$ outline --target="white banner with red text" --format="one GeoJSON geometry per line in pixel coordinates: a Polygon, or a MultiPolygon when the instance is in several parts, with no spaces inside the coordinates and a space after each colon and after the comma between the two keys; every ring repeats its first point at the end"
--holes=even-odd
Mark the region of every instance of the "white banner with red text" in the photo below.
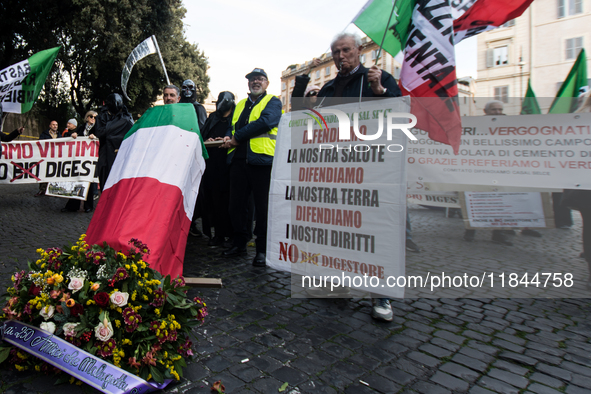
{"type": "Polygon", "coordinates": [[[30,141],[3,143],[0,161],[0,184],[18,184],[44,182],[83,181],[94,183],[98,182],[96,167],[99,144],[97,140],[91,140],[85,137],[73,138],[64,138],[30,141]]]}
{"type": "Polygon", "coordinates": [[[470,191],[469,185],[481,185],[501,188],[506,187],[549,189],[591,189],[591,114],[587,113],[571,114],[462,117],[463,132],[459,154],[455,155],[450,147],[429,139],[426,132],[416,129],[411,130],[418,140],[409,142],[407,149],[408,175],[408,184],[452,184],[460,186],[454,189],[470,191]]]}

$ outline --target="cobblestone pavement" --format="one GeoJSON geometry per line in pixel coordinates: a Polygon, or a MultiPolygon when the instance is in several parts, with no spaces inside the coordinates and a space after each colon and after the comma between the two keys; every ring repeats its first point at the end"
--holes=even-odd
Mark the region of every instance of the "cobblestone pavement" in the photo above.
{"type": "MultiPolygon", "coordinates": [[[[206,298],[210,313],[204,325],[197,329],[196,357],[185,370],[185,379],[165,391],[169,393],[210,393],[213,381],[221,380],[228,393],[276,393],[286,381],[285,393],[434,393],[467,392],[477,394],[491,393],[591,393],[590,303],[588,299],[564,297],[591,295],[585,288],[586,264],[577,257],[581,250],[581,226],[579,214],[575,213],[576,225],[570,230],[541,230],[543,238],[526,237],[519,234],[511,238],[515,245],[507,248],[490,242],[490,231],[478,231],[476,242],[469,244],[462,240],[463,227],[460,219],[446,219],[442,212],[418,208],[411,209],[414,241],[424,249],[420,254],[407,254],[407,271],[441,270],[453,266],[480,271],[493,267],[510,270],[522,267],[551,267],[553,272],[574,272],[576,286],[561,289],[561,298],[513,299],[500,292],[485,299],[423,298],[393,301],[394,322],[376,322],[370,316],[370,299],[291,299],[290,275],[267,268],[254,268],[250,263],[255,248],[243,259],[221,259],[219,249],[206,247],[207,239],[190,237],[185,262],[185,276],[221,277],[224,282],[224,289],[198,291],[206,298]]],[[[4,186],[0,187],[0,286],[6,287],[11,273],[24,267],[27,260],[36,258],[35,250],[74,242],[90,223],[91,213],[59,213],[66,200],[45,197],[33,199],[36,185],[4,186]]],[[[96,392],[87,386],[52,386],[55,378],[36,374],[1,371],[1,391],[7,393],[96,392]]],[[[438,297],[454,295],[443,291],[438,297]]]]}

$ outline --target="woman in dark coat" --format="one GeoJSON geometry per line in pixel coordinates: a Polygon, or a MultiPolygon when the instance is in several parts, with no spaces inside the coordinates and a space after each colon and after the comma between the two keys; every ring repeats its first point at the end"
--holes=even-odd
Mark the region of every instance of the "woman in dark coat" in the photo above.
{"type": "MultiPolygon", "coordinates": [[[[67,133],[66,135],[75,138],[79,136],[89,137],[93,132],[97,116],[98,115],[96,111],[88,111],[85,116],[84,123],[79,126],[72,132],[67,133]]],[[[89,189],[86,200],[84,202],[84,212],[88,213],[93,211],[94,207],[94,196],[97,191],[96,183],[91,183],[89,189]]],[[[80,200],[76,199],[69,199],[65,207],[60,211],[65,212],[77,212],[80,206],[80,200]]]]}

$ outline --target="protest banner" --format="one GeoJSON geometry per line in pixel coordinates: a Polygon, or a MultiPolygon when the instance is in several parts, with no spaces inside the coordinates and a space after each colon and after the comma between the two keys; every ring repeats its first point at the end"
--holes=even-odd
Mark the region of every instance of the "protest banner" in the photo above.
{"type": "Polygon", "coordinates": [[[75,139],[69,138],[62,138],[47,140],[12,142],[2,144],[2,154],[0,160],[0,184],[18,184],[42,182],[73,181],[82,181],[94,183],[98,182],[96,167],[99,145],[97,140],[92,140],[86,137],[80,137],[75,139]]]}
{"type": "Polygon", "coordinates": [[[267,262],[270,267],[311,278],[302,287],[317,287],[320,276],[338,276],[341,285],[392,297],[402,297],[405,289],[385,286],[385,277],[404,274],[406,205],[406,191],[405,150],[407,136],[399,129],[393,127],[391,112],[401,116],[409,110],[408,100],[390,99],[365,103],[347,104],[324,107],[317,111],[298,111],[285,114],[280,122],[273,166],[269,203],[267,262]],[[368,140],[376,134],[388,134],[380,138],[368,140]],[[353,134],[352,130],[358,130],[361,137],[353,134]],[[344,131],[349,138],[339,138],[344,131]],[[314,115],[319,116],[321,121],[315,122],[314,115]],[[353,120],[353,127],[349,127],[349,120],[353,120]]]}
{"type": "Polygon", "coordinates": [[[548,189],[591,189],[591,118],[591,114],[583,113],[570,114],[466,117],[462,119],[463,131],[462,140],[458,155],[454,155],[452,150],[447,146],[429,139],[426,133],[418,129],[411,130],[418,140],[409,142],[407,156],[409,172],[408,179],[410,184],[419,181],[425,184],[455,184],[455,190],[472,191],[471,186],[480,185],[499,187],[510,187],[548,189]]]}
{"type": "Polygon", "coordinates": [[[521,192],[465,192],[460,194],[460,200],[465,224],[468,229],[490,228],[494,229],[531,228],[554,228],[554,222],[551,202],[549,193],[521,192]]]}

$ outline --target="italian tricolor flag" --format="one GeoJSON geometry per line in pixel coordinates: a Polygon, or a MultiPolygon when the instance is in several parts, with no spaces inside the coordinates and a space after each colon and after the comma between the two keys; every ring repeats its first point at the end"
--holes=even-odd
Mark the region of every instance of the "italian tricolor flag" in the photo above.
{"type": "Polygon", "coordinates": [[[150,254],[145,260],[163,275],[182,275],[186,242],[202,175],[205,169],[204,155],[208,157],[199,132],[196,114],[192,104],[173,104],[150,108],[139,120],[127,134],[119,150],[114,164],[87,232],[86,243],[99,244],[106,242],[116,250],[128,250],[130,239],[137,238],[150,247],[150,254]]]}

